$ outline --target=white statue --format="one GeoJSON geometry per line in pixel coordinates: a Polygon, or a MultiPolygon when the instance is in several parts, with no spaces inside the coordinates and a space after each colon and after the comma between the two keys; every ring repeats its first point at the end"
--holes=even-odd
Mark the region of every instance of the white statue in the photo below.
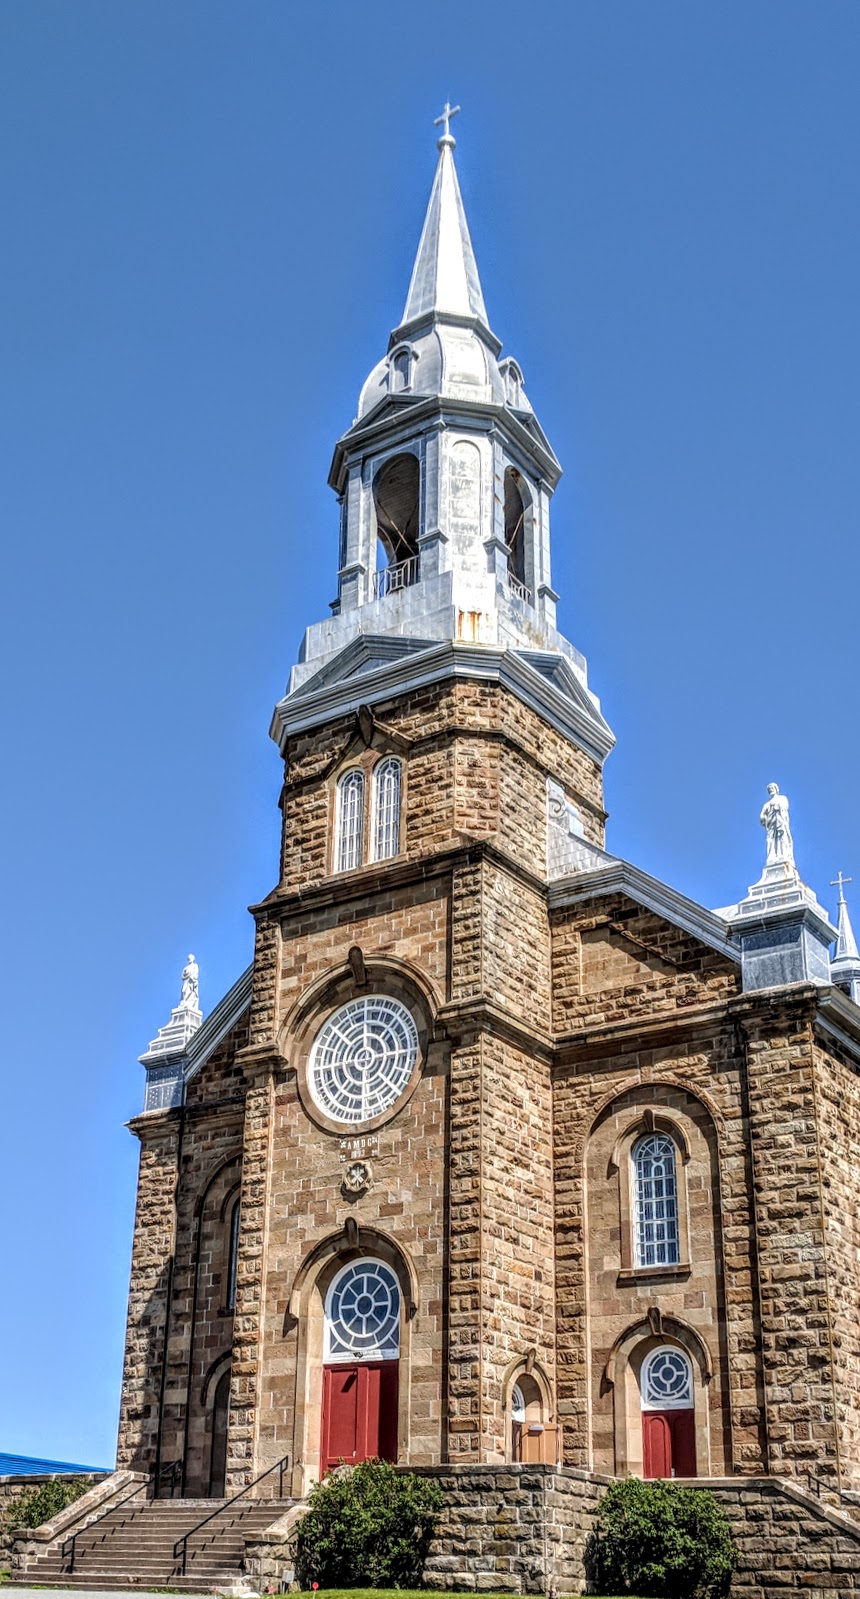
{"type": "Polygon", "coordinates": [[[782,865],[795,869],[794,850],[789,820],[789,803],[787,797],[780,793],[777,783],[769,783],[768,788],[768,799],[765,803],[760,814],[760,823],[767,831],[767,848],[766,867],[782,865]]]}
{"type": "Polygon", "coordinates": [[[180,1008],[199,1010],[199,968],[193,954],[188,954],[187,962],[182,972],[180,1008]]]}

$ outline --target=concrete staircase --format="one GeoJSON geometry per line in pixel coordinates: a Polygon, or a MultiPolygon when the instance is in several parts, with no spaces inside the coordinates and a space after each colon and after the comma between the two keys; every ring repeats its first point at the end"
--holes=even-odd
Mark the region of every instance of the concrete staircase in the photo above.
{"type": "Polygon", "coordinates": [[[83,1528],[76,1536],[74,1557],[60,1539],[28,1566],[26,1577],[16,1578],[30,1586],[62,1586],[92,1590],[169,1588],[191,1592],[207,1592],[215,1585],[242,1579],[245,1542],[262,1531],[291,1508],[292,1499],[240,1500],[223,1510],[226,1500],[141,1499],[131,1499],[83,1528]],[[189,1540],[185,1575],[181,1576],[181,1561],[174,1559],[174,1544],[207,1516],[220,1508],[220,1513],[189,1540]]]}

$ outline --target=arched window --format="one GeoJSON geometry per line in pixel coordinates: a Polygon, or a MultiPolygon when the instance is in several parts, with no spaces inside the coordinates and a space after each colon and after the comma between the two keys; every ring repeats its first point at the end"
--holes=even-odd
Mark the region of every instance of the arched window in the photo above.
{"type": "Polygon", "coordinates": [[[694,1403],[692,1370],[690,1362],[686,1355],[675,1346],[663,1346],[650,1351],[643,1364],[640,1377],[642,1409],[691,1409],[694,1403]]]}
{"type": "Polygon", "coordinates": [[[336,871],[344,871],[358,866],[362,863],[364,822],[364,777],[361,770],[354,768],[343,775],[339,780],[337,795],[336,871]]]}
{"type": "Polygon", "coordinates": [[[210,1463],[208,1489],[209,1497],[219,1498],[224,1496],[225,1490],[227,1456],[227,1444],[230,1410],[231,1369],[228,1365],[215,1386],[209,1423],[211,1429],[210,1444],[210,1463]]]}
{"type": "Polygon", "coordinates": [[[526,585],[525,558],[525,503],[521,487],[522,480],[520,474],[513,468],[508,468],[505,473],[504,484],[505,542],[508,553],[508,571],[512,578],[521,585],[526,585]]]}
{"type": "Polygon", "coordinates": [[[229,1220],[228,1249],[225,1308],[231,1311],[235,1309],[236,1295],[239,1230],[239,1199],[237,1198],[232,1207],[229,1220]]]}
{"type": "Polygon", "coordinates": [[[387,460],[374,479],[373,494],[378,539],[389,564],[375,573],[374,594],[375,598],[417,582],[419,574],[420,486],[420,464],[413,453],[403,453],[387,460]]]}
{"type": "Polygon", "coordinates": [[[361,1258],[345,1266],[333,1280],[326,1301],[324,1359],[329,1362],[344,1362],[397,1360],[399,1356],[401,1295],[397,1280],[392,1270],[379,1259],[361,1258]]]}
{"type": "Polygon", "coordinates": [[[378,763],[373,771],[373,795],[372,858],[375,862],[397,856],[400,848],[401,775],[401,762],[391,756],[378,763]]]}
{"type": "Polygon", "coordinates": [[[634,1227],[634,1260],[637,1267],[677,1264],[679,1260],[679,1233],[675,1149],[672,1139],[663,1134],[649,1134],[633,1145],[632,1160],[634,1227]]]}

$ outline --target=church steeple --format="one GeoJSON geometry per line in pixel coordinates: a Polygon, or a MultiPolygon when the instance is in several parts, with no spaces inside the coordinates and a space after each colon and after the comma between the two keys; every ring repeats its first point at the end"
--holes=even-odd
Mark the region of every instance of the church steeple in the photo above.
{"type": "Polygon", "coordinates": [[[443,116],[436,121],[445,123],[445,131],[438,141],[439,157],[401,324],[392,336],[395,341],[410,326],[428,316],[473,318],[489,326],[476,262],[468,228],[453,156],[455,141],[448,130],[449,119],[460,109],[447,106],[443,116]]]}
{"type": "Polygon", "coordinates": [[[337,597],[330,618],[307,629],[288,697],[276,714],[277,729],[284,728],[283,707],[300,693],[305,698],[339,669],[334,662],[348,650],[376,660],[389,662],[437,644],[476,645],[505,652],[545,652],[556,659],[543,673],[563,672],[588,721],[593,744],[602,759],[614,741],[587,686],[586,660],[556,629],[556,600],[551,578],[550,502],[562,470],[526,394],[522,369],[511,357],[500,359],[502,346],[489,323],[455,167],[449,123],[458,108],[445,107],[435,174],[401,321],[391,333],[386,352],[362,386],[355,419],[336,444],[329,479],[341,507],[337,597]]]}

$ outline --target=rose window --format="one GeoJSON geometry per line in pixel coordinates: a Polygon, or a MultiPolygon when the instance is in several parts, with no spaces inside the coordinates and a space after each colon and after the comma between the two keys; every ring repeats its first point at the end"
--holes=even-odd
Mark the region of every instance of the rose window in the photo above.
{"type": "Polygon", "coordinates": [[[642,1374],[642,1402],[649,1408],[690,1408],[693,1404],[691,1364],[679,1350],[669,1347],[662,1347],[653,1351],[645,1361],[642,1374]]]}
{"type": "Polygon", "coordinates": [[[339,1008],[325,1023],[312,1046],[309,1067],[309,1089],[316,1105],[334,1120],[344,1123],[362,1123],[379,1115],[395,1103],[410,1081],[418,1056],[418,1036],[414,1020],[408,1009],[395,999],[379,996],[356,999],[339,1008]]]}
{"type": "Polygon", "coordinates": [[[381,1360],[397,1359],[399,1354],[400,1308],[400,1291],[394,1273],[379,1260],[361,1259],[346,1266],[335,1279],[329,1291],[326,1308],[326,1342],[325,1359],[331,1361],[381,1360]]]}

